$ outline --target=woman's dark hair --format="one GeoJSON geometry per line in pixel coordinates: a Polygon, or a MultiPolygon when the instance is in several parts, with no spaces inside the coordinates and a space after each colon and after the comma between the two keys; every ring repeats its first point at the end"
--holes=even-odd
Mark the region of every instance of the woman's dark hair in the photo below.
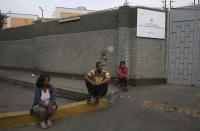
{"type": "Polygon", "coordinates": [[[48,78],[49,82],[51,78],[50,79],[50,75],[46,74],[43,74],[39,76],[36,82],[36,86],[38,87],[42,87],[43,85],[43,81],[44,83],[45,78],[48,78]]]}
{"type": "Polygon", "coordinates": [[[125,65],[125,61],[121,61],[120,64],[120,65],[123,64],[125,65]]]}

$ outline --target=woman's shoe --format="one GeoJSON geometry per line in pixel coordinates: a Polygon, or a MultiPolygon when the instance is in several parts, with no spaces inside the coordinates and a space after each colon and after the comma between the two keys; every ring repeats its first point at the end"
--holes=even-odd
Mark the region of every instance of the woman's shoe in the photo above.
{"type": "Polygon", "coordinates": [[[47,127],[47,126],[45,122],[43,121],[39,123],[41,124],[40,125],[42,129],[48,128],[47,127]]]}
{"type": "Polygon", "coordinates": [[[52,126],[52,122],[49,118],[47,121],[47,126],[51,127],[52,126]]]}

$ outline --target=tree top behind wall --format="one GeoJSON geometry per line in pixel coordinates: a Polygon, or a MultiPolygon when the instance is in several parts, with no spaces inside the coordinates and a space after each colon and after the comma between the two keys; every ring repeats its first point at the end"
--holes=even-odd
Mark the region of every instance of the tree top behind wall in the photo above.
{"type": "Polygon", "coordinates": [[[9,16],[5,16],[7,15],[0,12],[0,29],[2,29],[4,24],[6,22],[6,18],[9,16]]]}

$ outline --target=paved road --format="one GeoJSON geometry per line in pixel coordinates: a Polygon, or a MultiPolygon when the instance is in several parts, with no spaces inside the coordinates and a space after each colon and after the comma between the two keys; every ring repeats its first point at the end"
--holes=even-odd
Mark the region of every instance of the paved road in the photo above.
{"type": "MultiPolygon", "coordinates": [[[[7,112],[15,111],[19,111],[30,110],[30,109],[32,105],[34,94],[34,90],[32,89],[21,86],[11,85],[13,84],[4,83],[0,82],[0,113],[7,112]]],[[[73,102],[73,101],[62,98],[57,98],[57,101],[58,105],[66,104],[69,103],[73,102]]]]}
{"type": "MultiPolygon", "coordinates": [[[[48,129],[50,131],[58,130],[59,131],[103,131],[135,131],[196,131],[200,131],[200,117],[195,117],[191,115],[181,114],[174,111],[170,112],[167,112],[163,110],[158,110],[155,108],[149,108],[142,105],[145,100],[149,100],[154,101],[161,103],[173,103],[181,107],[185,107],[195,109],[200,109],[200,89],[190,87],[167,85],[160,85],[162,86],[140,87],[132,87],[128,93],[121,93],[115,96],[115,98],[109,106],[108,108],[98,111],[87,113],[58,120],[54,122],[54,126],[48,129]]],[[[43,130],[37,125],[11,129],[4,129],[4,131],[38,131],[43,130]]]]}

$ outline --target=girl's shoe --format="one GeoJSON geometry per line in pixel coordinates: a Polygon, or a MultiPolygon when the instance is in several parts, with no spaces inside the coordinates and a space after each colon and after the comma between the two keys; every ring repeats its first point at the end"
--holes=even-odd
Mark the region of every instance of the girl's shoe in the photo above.
{"type": "Polygon", "coordinates": [[[128,90],[127,86],[126,88],[125,86],[122,90],[122,91],[127,92],[128,90]]]}

